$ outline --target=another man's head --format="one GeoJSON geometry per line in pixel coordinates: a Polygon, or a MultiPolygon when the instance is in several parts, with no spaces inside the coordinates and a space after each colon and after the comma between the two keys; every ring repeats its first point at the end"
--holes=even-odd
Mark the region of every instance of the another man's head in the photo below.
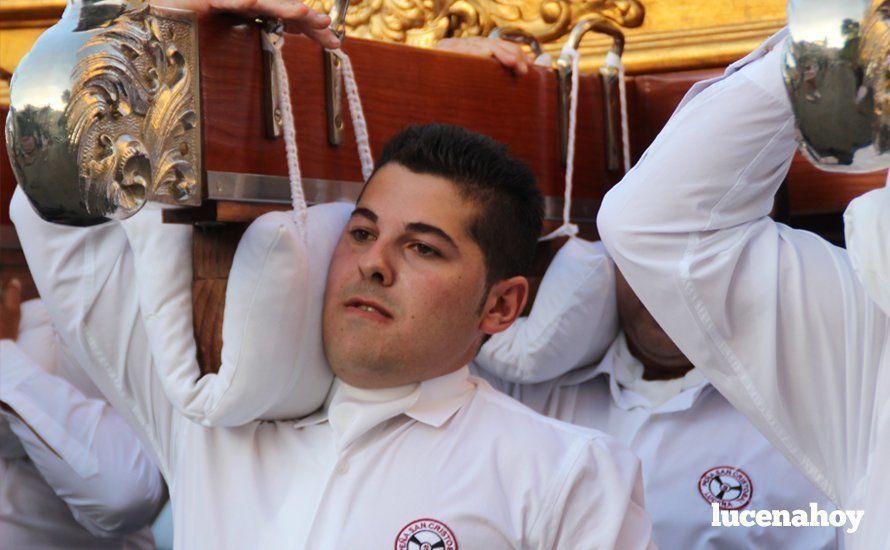
{"type": "Polygon", "coordinates": [[[328,276],[323,325],[325,350],[333,371],[347,383],[368,388],[390,387],[429,379],[451,372],[470,362],[485,336],[502,331],[510,326],[523,309],[529,291],[526,276],[542,225],[542,202],[532,172],[495,141],[455,126],[431,125],[408,128],[387,144],[335,251],[328,276]]]}
{"type": "Polygon", "coordinates": [[[616,268],[616,281],[618,309],[620,324],[631,352],[644,366],[644,378],[650,380],[664,380],[680,378],[693,368],[692,364],[657,322],[621,274],[616,268]]]}

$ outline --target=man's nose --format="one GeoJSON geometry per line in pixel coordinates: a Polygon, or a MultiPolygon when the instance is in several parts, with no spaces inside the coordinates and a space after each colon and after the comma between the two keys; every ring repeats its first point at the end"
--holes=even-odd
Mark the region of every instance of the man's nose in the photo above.
{"type": "Polygon", "coordinates": [[[393,284],[395,277],[395,273],[391,259],[387,243],[377,240],[369,247],[364,250],[359,260],[359,269],[362,275],[363,279],[372,281],[383,286],[389,286],[393,284]]]}

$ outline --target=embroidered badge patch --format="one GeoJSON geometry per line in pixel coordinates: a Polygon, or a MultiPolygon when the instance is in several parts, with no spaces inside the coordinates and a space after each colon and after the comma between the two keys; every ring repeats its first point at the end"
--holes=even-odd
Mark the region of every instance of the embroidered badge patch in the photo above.
{"type": "Polygon", "coordinates": [[[753,492],[753,486],[750,476],[740,469],[728,466],[719,466],[708,470],[701,476],[698,485],[698,489],[703,498],[709,503],[717,503],[722,510],[737,510],[745,507],[750,503],[753,492]]]}
{"type": "Polygon", "coordinates": [[[440,521],[428,518],[416,519],[404,527],[397,536],[395,542],[395,550],[458,550],[458,544],[454,533],[447,525],[440,521]]]}

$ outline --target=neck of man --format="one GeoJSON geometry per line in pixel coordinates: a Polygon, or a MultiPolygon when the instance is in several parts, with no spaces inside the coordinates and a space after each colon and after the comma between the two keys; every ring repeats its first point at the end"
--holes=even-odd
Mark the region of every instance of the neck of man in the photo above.
{"type": "Polygon", "coordinates": [[[664,361],[650,356],[644,353],[628,338],[626,340],[630,352],[643,366],[643,380],[652,381],[660,381],[678,379],[683,377],[695,367],[685,358],[675,361],[664,361]]]}
{"type": "Polygon", "coordinates": [[[407,372],[401,369],[382,369],[377,371],[368,369],[341,369],[333,368],[335,375],[343,382],[354,388],[362,390],[384,390],[403,387],[412,384],[416,384],[452,373],[464,367],[467,363],[460,364],[442,365],[441,366],[422,369],[413,369],[407,372]]]}

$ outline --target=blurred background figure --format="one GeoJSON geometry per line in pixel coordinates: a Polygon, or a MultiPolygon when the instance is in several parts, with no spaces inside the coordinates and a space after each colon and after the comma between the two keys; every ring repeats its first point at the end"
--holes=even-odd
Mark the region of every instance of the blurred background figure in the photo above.
{"type": "Polygon", "coordinates": [[[81,548],[149,549],[155,546],[149,526],[166,500],[167,492],[159,471],[123,418],[110,407],[84,373],[70,358],[52,328],[46,308],[38,298],[22,302],[23,284],[16,278],[4,282],[0,291],[0,458],[0,539],[4,548],[81,548]]]}

